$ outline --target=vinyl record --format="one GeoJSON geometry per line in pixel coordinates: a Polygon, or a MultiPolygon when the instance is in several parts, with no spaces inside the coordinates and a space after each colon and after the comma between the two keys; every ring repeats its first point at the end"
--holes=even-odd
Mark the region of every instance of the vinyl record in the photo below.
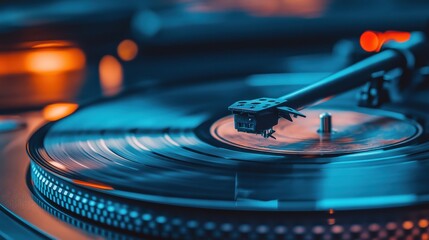
{"type": "Polygon", "coordinates": [[[429,181],[428,169],[429,145],[425,131],[417,121],[408,118],[399,111],[361,109],[357,107],[353,92],[316,107],[302,111],[308,115],[306,120],[299,119],[292,123],[283,121],[276,127],[277,139],[265,139],[260,136],[235,132],[227,106],[238,99],[279,95],[294,88],[253,87],[244,82],[229,82],[179,87],[148,91],[141,90],[125,93],[118,97],[98,101],[82,107],[71,116],[44,126],[29,140],[28,151],[32,160],[31,175],[35,189],[47,201],[60,208],[96,222],[114,226],[115,218],[129,219],[122,227],[117,221],[117,227],[156,236],[156,227],[145,229],[144,221],[157,216],[158,226],[173,226],[174,217],[200,219],[196,224],[232,224],[231,228],[238,229],[244,221],[256,228],[261,221],[271,228],[282,226],[272,222],[289,220],[293,222],[316,213],[310,222],[321,221],[332,211],[379,211],[384,208],[411,207],[426,203],[429,199],[429,187],[423,183],[429,181]],[[328,136],[318,133],[318,114],[329,111],[333,117],[334,132],[328,136]]]}

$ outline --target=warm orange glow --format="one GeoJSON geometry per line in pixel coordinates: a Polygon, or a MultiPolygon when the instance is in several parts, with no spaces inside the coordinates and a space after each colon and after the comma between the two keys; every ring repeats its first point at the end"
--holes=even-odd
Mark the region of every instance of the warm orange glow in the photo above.
{"type": "Polygon", "coordinates": [[[334,214],[334,210],[332,208],[330,209],[329,210],[329,214],[334,214]]]}
{"type": "Polygon", "coordinates": [[[335,218],[329,218],[328,221],[328,225],[334,225],[336,222],[335,218]]]}
{"type": "Polygon", "coordinates": [[[121,59],[125,61],[129,61],[133,60],[136,56],[138,52],[138,48],[137,44],[134,41],[127,39],[125,40],[124,40],[118,45],[117,50],[118,55],[121,59]]]}
{"type": "Polygon", "coordinates": [[[49,121],[55,121],[65,117],[71,114],[78,109],[78,104],[72,103],[54,103],[56,104],[51,104],[45,107],[42,112],[43,114],[44,119],[48,120],[49,121]]]}
{"type": "Polygon", "coordinates": [[[113,190],[113,187],[103,184],[99,183],[95,183],[89,182],[78,180],[73,180],[72,179],[73,183],[83,186],[99,189],[104,190],[113,190]]]}
{"type": "Polygon", "coordinates": [[[54,41],[50,42],[43,42],[13,51],[9,51],[0,53],[0,75],[12,75],[16,74],[39,73],[64,72],[69,71],[80,70],[84,68],[85,64],[85,56],[82,50],[67,43],[59,41],[54,41]]]}
{"type": "Polygon", "coordinates": [[[49,48],[66,47],[73,47],[73,43],[67,41],[57,40],[53,40],[51,41],[45,41],[37,42],[33,42],[29,44],[25,44],[25,45],[29,45],[33,48],[49,48]]]}
{"type": "Polygon", "coordinates": [[[420,219],[422,220],[419,220],[418,224],[420,228],[427,228],[429,225],[429,221],[425,219],[420,219]]]}
{"type": "Polygon", "coordinates": [[[402,227],[403,225],[403,229],[407,230],[411,230],[413,227],[414,226],[412,222],[410,221],[405,221],[404,223],[403,221],[402,227]]]}
{"type": "Polygon", "coordinates": [[[123,72],[122,67],[118,60],[114,57],[109,55],[105,55],[101,60],[99,66],[100,84],[104,95],[109,96],[117,94],[122,88],[123,80],[123,72]]]}
{"type": "Polygon", "coordinates": [[[77,70],[83,68],[85,63],[85,58],[81,50],[77,49],[49,49],[44,50],[35,50],[31,52],[26,56],[24,66],[28,71],[37,73],[40,72],[53,72],[68,71],[77,70]]]}
{"type": "Polygon", "coordinates": [[[423,233],[421,236],[421,240],[429,240],[429,235],[427,233],[423,233]]]}
{"type": "Polygon", "coordinates": [[[61,102],[69,102],[75,99],[85,79],[85,64],[86,60],[83,51],[72,42],[68,41],[51,40],[47,41],[26,42],[15,44],[4,51],[0,51],[0,81],[4,89],[8,94],[8,98],[3,98],[0,102],[0,106],[15,107],[25,107],[29,104],[43,106],[50,103],[61,102]]]}
{"type": "Polygon", "coordinates": [[[361,35],[360,40],[360,44],[363,49],[368,52],[376,52],[380,51],[381,48],[386,42],[391,41],[404,42],[409,40],[411,35],[409,32],[389,31],[384,32],[366,31],[361,35]]]}

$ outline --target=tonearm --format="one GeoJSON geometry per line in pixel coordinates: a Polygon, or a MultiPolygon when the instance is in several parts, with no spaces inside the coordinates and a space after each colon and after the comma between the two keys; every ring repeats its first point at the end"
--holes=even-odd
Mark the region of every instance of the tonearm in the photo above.
{"type": "MultiPolygon", "coordinates": [[[[273,127],[278,124],[279,118],[284,118],[290,121],[298,117],[306,117],[299,111],[306,107],[326,101],[339,94],[371,82],[376,74],[380,72],[386,72],[398,68],[404,71],[410,71],[420,66],[426,59],[427,48],[425,36],[422,32],[413,32],[407,41],[401,43],[392,41],[386,44],[381,51],[327,77],[322,80],[301,89],[278,98],[266,98],[266,97],[250,100],[245,100],[237,101],[228,108],[234,115],[234,126],[240,132],[260,134],[266,138],[271,137],[274,132],[273,127]]],[[[368,100],[370,96],[365,96],[368,98],[361,101],[361,105],[365,105],[366,100],[368,105],[372,105],[368,100]]],[[[380,86],[376,82],[372,87],[380,86]]],[[[379,105],[381,101],[377,101],[375,105],[379,105]]]]}

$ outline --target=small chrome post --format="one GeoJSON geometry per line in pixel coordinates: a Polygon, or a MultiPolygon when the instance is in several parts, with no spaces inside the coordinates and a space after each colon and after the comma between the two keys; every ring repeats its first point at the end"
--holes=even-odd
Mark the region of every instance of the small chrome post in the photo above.
{"type": "Polygon", "coordinates": [[[326,112],[319,115],[320,121],[320,127],[318,131],[318,132],[323,134],[324,133],[331,133],[332,131],[332,116],[330,113],[326,112]]]}

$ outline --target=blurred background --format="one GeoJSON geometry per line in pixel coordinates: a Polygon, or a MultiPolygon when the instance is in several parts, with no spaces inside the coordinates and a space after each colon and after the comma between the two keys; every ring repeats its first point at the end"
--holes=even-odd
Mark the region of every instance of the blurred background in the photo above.
{"type": "Polygon", "coordinates": [[[366,30],[427,30],[429,2],[424,0],[348,0],[187,0],[121,1],[43,0],[39,1],[22,0],[18,1],[1,1],[0,6],[0,115],[67,104],[74,109],[80,103],[105,96],[113,96],[124,90],[140,87],[149,90],[156,88],[210,81],[221,81],[240,78],[252,84],[270,81],[275,86],[277,79],[286,79],[304,84],[307,78],[320,78],[365,56],[358,43],[359,35],[366,30]]]}

